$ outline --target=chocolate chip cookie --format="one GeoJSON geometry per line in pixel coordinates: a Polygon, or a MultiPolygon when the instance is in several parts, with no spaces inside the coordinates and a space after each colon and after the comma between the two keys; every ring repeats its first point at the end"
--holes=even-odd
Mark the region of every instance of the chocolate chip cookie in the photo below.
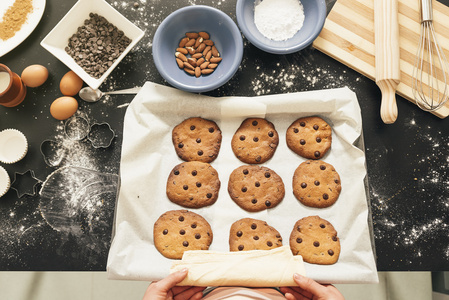
{"type": "Polygon", "coordinates": [[[310,216],[299,220],[295,224],[290,236],[290,247],[294,255],[301,255],[304,261],[310,263],[314,264],[329,265],[337,262],[340,254],[341,248],[339,239],[336,231],[331,223],[317,216],[310,216]]]}
{"type": "Polygon", "coordinates": [[[177,154],[183,161],[200,161],[209,163],[216,159],[220,149],[222,138],[221,131],[215,122],[198,117],[193,117],[185,120],[174,128],[172,132],[172,140],[177,154]]]}
{"type": "Polygon", "coordinates": [[[174,167],[168,178],[166,188],[166,194],[170,201],[187,208],[199,208],[211,205],[216,202],[221,184],[217,172],[210,164],[202,162],[193,161],[191,162],[184,162],[174,167]]]}
{"type": "Polygon", "coordinates": [[[300,202],[309,207],[322,208],[328,207],[334,204],[337,200],[341,191],[341,185],[340,176],[332,165],[320,160],[308,160],[308,161],[301,163],[295,171],[293,178],[293,192],[295,196],[300,202]]]}
{"type": "Polygon", "coordinates": [[[285,188],[282,180],[280,176],[272,170],[266,167],[249,165],[239,167],[232,172],[229,178],[228,185],[228,192],[233,201],[243,209],[250,212],[256,212],[275,207],[283,200],[285,193],[285,188]]]}
{"type": "Polygon", "coordinates": [[[173,259],[181,259],[184,251],[191,250],[208,250],[213,238],[212,230],[208,222],[201,216],[187,210],[172,210],[161,215],[155,223],[153,229],[154,244],[157,250],[165,257],[173,259]]]}
{"type": "Polygon", "coordinates": [[[331,147],[332,137],[332,129],[322,118],[314,116],[316,117],[309,117],[301,118],[292,123],[287,130],[286,137],[286,141],[289,148],[300,156],[310,159],[321,159],[331,147]]]}
{"type": "Polygon", "coordinates": [[[260,164],[265,162],[271,158],[274,154],[279,142],[279,136],[273,124],[265,119],[261,118],[249,118],[244,120],[233,136],[231,143],[232,149],[237,158],[241,160],[242,162],[250,164],[260,164]]]}
{"type": "Polygon", "coordinates": [[[282,246],[282,238],[279,232],[274,228],[268,225],[265,221],[249,218],[243,218],[233,223],[231,227],[229,239],[230,251],[266,250],[268,250],[282,246]]]}

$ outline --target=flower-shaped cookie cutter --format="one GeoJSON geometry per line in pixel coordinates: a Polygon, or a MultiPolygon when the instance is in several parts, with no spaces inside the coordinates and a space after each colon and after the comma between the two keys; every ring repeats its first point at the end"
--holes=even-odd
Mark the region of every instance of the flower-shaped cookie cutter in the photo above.
{"type": "Polygon", "coordinates": [[[107,148],[111,145],[113,140],[115,136],[115,132],[113,131],[108,123],[104,122],[102,123],[95,123],[91,126],[88,136],[87,134],[87,139],[89,140],[94,148],[107,148]]]}
{"type": "Polygon", "coordinates": [[[17,193],[18,198],[21,198],[26,195],[31,196],[35,196],[37,192],[37,188],[38,186],[41,182],[42,181],[37,178],[36,178],[33,170],[27,170],[26,172],[22,173],[16,172],[14,175],[14,179],[11,185],[11,189],[14,189],[17,193]]]}

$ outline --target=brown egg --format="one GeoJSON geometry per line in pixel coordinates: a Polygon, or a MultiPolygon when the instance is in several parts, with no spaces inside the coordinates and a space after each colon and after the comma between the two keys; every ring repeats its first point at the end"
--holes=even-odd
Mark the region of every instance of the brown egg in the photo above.
{"type": "Polygon", "coordinates": [[[72,97],[65,96],[63,97],[58,98],[51,104],[50,108],[50,112],[53,117],[58,120],[63,120],[67,119],[73,115],[77,111],[78,107],[78,103],[76,99],[72,97]]]}
{"type": "Polygon", "coordinates": [[[49,73],[46,67],[36,64],[35,65],[31,65],[25,68],[22,73],[21,76],[22,80],[25,84],[27,86],[32,88],[40,86],[47,80],[49,73]]]}
{"type": "Polygon", "coordinates": [[[81,78],[72,71],[68,71],[62,78],[60,82],[60,90],[64,96],[74,96],[79,92],[83,85],[83,82],[81,78]]]}

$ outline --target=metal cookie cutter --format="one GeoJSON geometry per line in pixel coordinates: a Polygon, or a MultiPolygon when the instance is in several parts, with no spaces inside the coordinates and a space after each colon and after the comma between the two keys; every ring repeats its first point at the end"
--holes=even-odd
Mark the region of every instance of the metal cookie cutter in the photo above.
{"type": "Polygon", "coordinates": [[[64,131],[67,137],[72,140],[78,141],[84,139],[89,133],[90,129],[88,120],[86,118],[79,116],[74,116],[68,119],[67,119],[64,125],[64,131]]]}
{"type": "Polygon", "coordinates": [[[107,148],[111,145],[113,140],[115,136],[115,132],[113,131],[108,123],[96,123],[91,126],[91,127],[89,132],[87,136],[87,138],[91,143],[94,148],[107,148]]]}
{"type": "Polygon", "coordinates": [[[44,160],[47,165],[51,167],[56,167],[60,165],[64,158],[65,158],[67,149],[60,143],[52,140],[46,140],[41,143],[41,145],[40,150],[44,160]]]}
{"type": "Polygon", "coordinates": [[[36,194],[38,185],[42,182],[37,178],[36,178],[33,170],[27,170],[27,171],[23,173],[18,173],[17,171],[14,175],[14,179],[11,185],[11,188],[15,190],[17,193],[18,198],[21,198],[26,195],[30,196],[34,196],[36,194]]]}

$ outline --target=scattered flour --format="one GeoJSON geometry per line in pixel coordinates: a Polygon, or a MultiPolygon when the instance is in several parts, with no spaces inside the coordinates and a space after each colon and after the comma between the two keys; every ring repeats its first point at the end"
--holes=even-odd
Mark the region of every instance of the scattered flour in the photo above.
{"type": "Polygon", "coordinates": [[[255,5],[254,16],[254,21],[257,28],[265,37],[275,41],[284,41],[291,38],[302,28],[304,21],[304,13],[302,3],[298,0],[265,0],[255,5]]]}

